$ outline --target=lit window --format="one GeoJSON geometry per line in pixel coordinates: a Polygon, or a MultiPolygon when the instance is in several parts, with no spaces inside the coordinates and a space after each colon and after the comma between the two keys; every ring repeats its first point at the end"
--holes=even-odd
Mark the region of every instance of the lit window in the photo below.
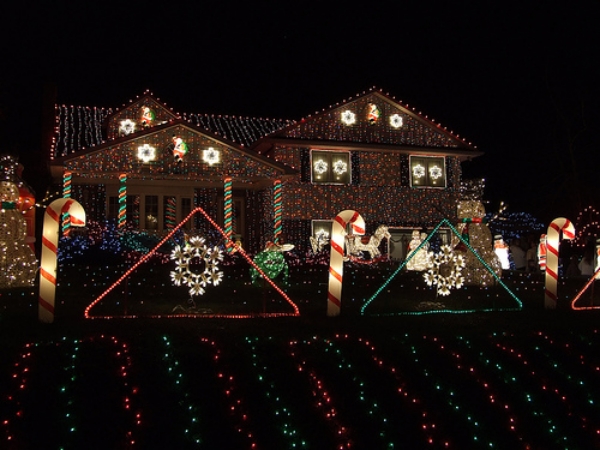
{"type": "Polygon", "coordinates": [[[411,186],[414,187],[437,187],[442,188],[446,187],[445,159],[442,157],[410,156],[409,161],[410,166],[411,186]]]}
{"type": "Polygon", "coordinates": [[[311,152],[311,178],[313,183],[338,184],[350,184],[351,180],[351,171],[350,152],[321,151],[315,150],[311,152]]]}

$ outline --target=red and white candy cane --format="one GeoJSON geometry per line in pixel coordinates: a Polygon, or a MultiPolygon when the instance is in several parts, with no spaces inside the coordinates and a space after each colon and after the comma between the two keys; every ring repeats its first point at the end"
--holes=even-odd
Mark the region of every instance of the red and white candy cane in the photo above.
{"type": "Polygon", "coordinates": [[[344,210],[335,217],[333,222],[330,242],[331,248],[330,257],[329,278],[328,295],[327,316],[338,316],[340,313],[342,287],[344,249],[347,223],[350,223],[352,227],[352,233],[358,235],[364,235],[365,231],[365,222],[362,216],[357,212],[353,210],[344,210]]]}
{"type": "Polygon", "coordinates": [[[79,227],[85,226],[85,212],[82,206],[76,201],[70,198],[61,198],[52,202],[47,208],[44,216],[41,259],[39,291],[39,303],[38,314],[40,322],[51,323],[54,321],[54,312],[56,285],[58,241],[60,230],[60,221],[61,215],[68,212],[72,226],[79,227]]]}
{"type": "Polygon", "coordinates": [[[563,239],[573,240],[575,236],[575,229],[572,223],[568,219],[560,217],[553,220],[549,225],[546,238],[546,244],[547,252],[546,259],[545,292],[545,309],[555,309],[557,305],[558,264],[559,256],[559,248],[561,231],[563,239]]]}

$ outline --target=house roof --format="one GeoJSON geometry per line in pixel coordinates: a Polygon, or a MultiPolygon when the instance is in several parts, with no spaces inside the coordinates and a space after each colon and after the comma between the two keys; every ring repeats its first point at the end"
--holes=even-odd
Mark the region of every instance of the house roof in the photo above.
{"type": "Polygon", "coordinates": [[[200,132],[208,134],[231,145],[250,149],[261,154],[268,154],[274,144],[279,143],[325,146],[336,148],[342,145],[346,148],[363,149],[367,147],[371,150],[425,152],[437,151],[458,156],[464,159],[481,155],[475,146],[432,119],[374,87],[368,90],[299,120],[276,119],[193,113],[178,114],[148,91],[120,108],[105,108],[66,106],[56,106],[56,136],[51,153],[51,159],[64,157],[115,143],[120,138],[108,139],[107,134],[107,122],[121,111],[147,98],[160,105],[166,113],[170,123],[183,120],[200,132]],[[332,115],[340,109],[363,100],[370,96],[399,111],[413,124],[423,130],[428,130],[433,137],[428,141],[419,142],[408,138],[410,131],[397,133],[400,137],[396,142],[373,139],[365,141],[364,133],[360,139],[340,139],[340,136],[306,133],[307,125],[332,115]]]}
{"type": "Polygon", "coordinates": [[[472,144],[428,117],[376,89],[372,89],[317,112],[261,138],[254,144],[253,149],[259,153],[268,154],[278,145],[289,146],[317,147],[324,149],[336,149],[341,148],[355,150],[408,152],[412,154],[427,154],[436,153],[456,156],[463,160],[483,154],[472,144]],[[379,120],[367,120],[368,110],[371,106],[376,108],[379,120]],[[350,114],[353,123],[344,123],[343,114],[350,114]],[[395,117],[400,125],[392,126],[390,120],[395,117]]]}

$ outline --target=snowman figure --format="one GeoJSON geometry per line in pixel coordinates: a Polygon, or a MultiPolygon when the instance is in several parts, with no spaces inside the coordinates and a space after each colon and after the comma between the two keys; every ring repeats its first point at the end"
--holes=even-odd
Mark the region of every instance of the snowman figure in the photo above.
{"type": "Polygon", "coordinates": [[[427,236],[425,233],[421,233],[417,230],[413,230],[411,240],[408,247],[409,251],[407,258],[412,257],[408,261],[406,265],[407,270],[418,271],[422,271],[427,269],[428,260],[428,255],[429,243],[424,244],[417,252],[416,250],[427,236]]]}
{"type": "Polygon", "coordinates": [[[455,251],[464,252],[464,256],[466,265],[462,272],[465,279],[465,285],[484,286],[489,286],[494,284],[496,280],[493,274],[481,263],[480,257],[492,270],[500,278],[502,268],[500,262],[493,248],[492,235],[490,230],[485,222],[485,208],[480,200],[463,200],[458,203],[457,214],[459,221],[457,229],[468,244],[470,249],[459,240],[457,236],[452,237],[452,246],[455,251]]]}
{"type": "Polygon", "coordinates": [[[0,288],[28,287],[34,284],[37,261],[33,251],[26,241],[27,233],[26,220],[16,207],[19,200],[19,190],[16,184],[8,181],[0,181],[0,198],[1,202],[0,217],[0,288]]]}

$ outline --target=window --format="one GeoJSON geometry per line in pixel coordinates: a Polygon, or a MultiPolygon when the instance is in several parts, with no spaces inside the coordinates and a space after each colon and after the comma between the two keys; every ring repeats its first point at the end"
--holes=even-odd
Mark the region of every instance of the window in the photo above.
{"type": "Polygon", "coordinates": [[[158,195],[146,195],[145,198],[145,228],[148,230],[158,230],[158,195]]]}
{"type": "Polygon", "coordinates": [[[350,152],[338,152],[313,150],[311,153],[311,179],[313,183],[334,184],[351,184],[351,167],[350,152]]]}
{"type": "MultiPolygon", "coordinates": [[[[185,219],[191,212],[192,208],[192,203],[191,198],[181,198],[181,220],[185,219]]],[[[193,220],[194,219],[190,219],[184,224],[184,228],[188,230],[192,228],[193,220]]]]}
{"type": "Polygon", "coordinates": [[[446,176],[445,161],[444,157],[410,156],[409,161],[411,185],[413,187],[429,187],[446,188],[446,176]]]}

